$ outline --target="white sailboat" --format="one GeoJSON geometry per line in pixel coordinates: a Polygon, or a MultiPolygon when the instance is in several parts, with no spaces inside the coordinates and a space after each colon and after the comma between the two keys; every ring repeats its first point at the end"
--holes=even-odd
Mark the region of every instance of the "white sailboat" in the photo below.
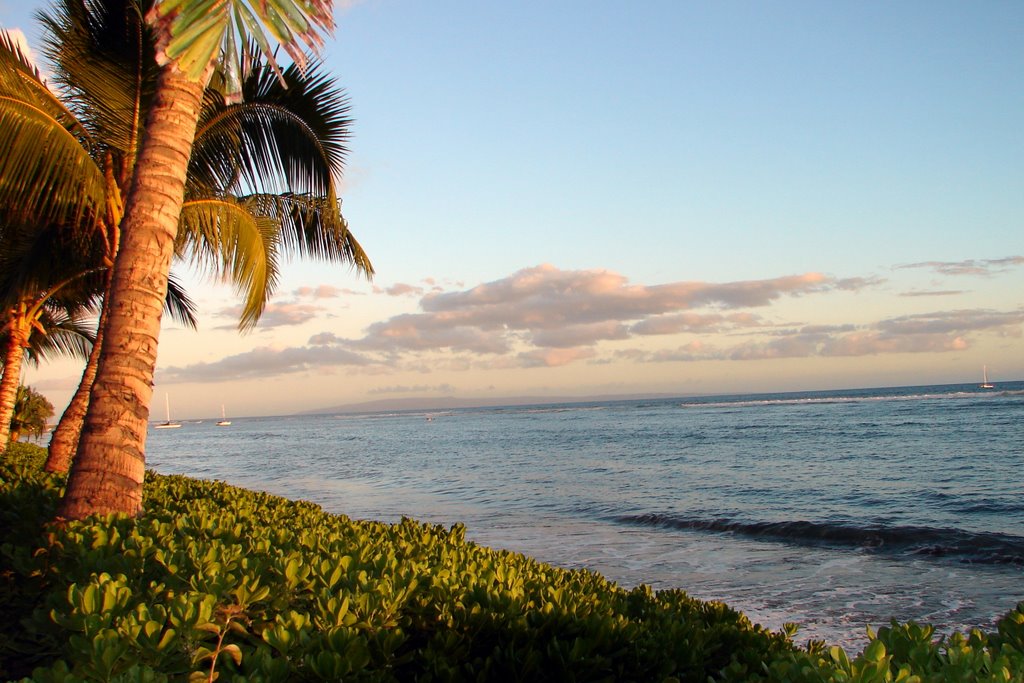
{"type": "Polygon", "coordinates": [[[979,388],[984,389],[993,389],[995,384],[990,383],[987,377],[987,366],[983,366],[983,380],[979,387],[979,388]]]}
{"type": "Polygon", "coordinates": [[[216,426],[220,427],[229,426],[233,423],[226,419],[225,410],[223,403],[222,405],[222,416],[221,420],[217,421],[216,426]]]}
{"type": "Polygon", "coordinates": [[[155,429],[166,429],[179,428],[182,426],[180,422],[172,422],[170,418],[169,399],[169,395],[165,394],[166,412],[166,421],[162,423],[155,425],[155,429]]]}

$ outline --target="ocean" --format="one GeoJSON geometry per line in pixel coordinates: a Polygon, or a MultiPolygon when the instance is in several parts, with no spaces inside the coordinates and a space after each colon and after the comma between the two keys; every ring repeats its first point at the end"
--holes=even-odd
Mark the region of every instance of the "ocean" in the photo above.
{"type": "Polygon", "coordinates": [[[559,566],[590,569],[626,587],[680,588],[696,598],[723,601],[773,630],[790,621],[802,625],[797,640],[820,639],[858,653],[866,643],[866,627],[911,620],[933,624],[940,633],[992,625],[1024,598],[1024,381],[985,391],[974,385],[952,385],[386,413],[242,418],[221,429],[211,420],[148,434],[147,466],[157,472],[213,479],[320,504],[326,510],[355,518],[397,521],[404,516],[445,525],[464,522],[470,539],[487,546],[513,550],[559,566]]]}

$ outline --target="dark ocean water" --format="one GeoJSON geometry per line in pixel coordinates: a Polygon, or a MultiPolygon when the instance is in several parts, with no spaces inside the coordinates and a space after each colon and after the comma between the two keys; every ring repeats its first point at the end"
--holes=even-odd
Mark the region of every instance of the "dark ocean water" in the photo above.
{"type": "Polygon", "coordinates": [[[431,523],[466,523],[469,537],[485,545],[520,551],[560,566],[590,568],[621,584],[681,588],[698,598],[722,600],[770,628],[792,621],[802,624],[800,639],[819,638],[860,651],[866,626],[886,625],[890,619],[926,621],[942,632],[987,627],[1024,598],[1024,382],[981,391],[974,384],[457,410],[432,413],[416,412],[237,419],[226,429],[207,421],[149,433],[148,466],[160,472],[188,474],[317,502],[330,512],[395,522],[404,515],[431,523]]]}

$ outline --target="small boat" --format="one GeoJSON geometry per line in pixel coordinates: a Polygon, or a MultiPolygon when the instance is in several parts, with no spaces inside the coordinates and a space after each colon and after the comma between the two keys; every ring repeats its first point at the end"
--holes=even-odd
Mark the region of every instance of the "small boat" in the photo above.
{"type": "Polygon", "coordinates": [[[221,420],[217,421],[216,426],[220,427],[229,426],[233,423],[231,421],[226,419],[225,410],[223,403],[222,405],[222,416],[221,420]]]}
{"type": "Polygon", "coordinates": [[[165,394],[166,410],[166,421],[162,423],[155,425],[155,429],[168,429],[179,428],[182,426],[180,422],[172,422],[170,418],[169,399],[169,395],[165,394]]]}
{"type": "Polygon", "coordinates": [[[996,386],[989,382],[987,376],[987,366],[983,366],[983,380],[979,387],[979,388],[984,389],[992,389],[996,386]]]}

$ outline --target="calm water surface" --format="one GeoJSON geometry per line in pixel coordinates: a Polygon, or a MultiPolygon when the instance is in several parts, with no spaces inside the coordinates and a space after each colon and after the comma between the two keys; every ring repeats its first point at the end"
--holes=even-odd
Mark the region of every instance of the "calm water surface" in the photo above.
{"type": "Polygon", "coordinates": [[[1024,597],[1024,383],[1007,383],[985,393],[970,385],[478,409],[441,412],[236,419],[230,428],[216,428],[212,420],[149,433],[148,466],[158,471],[215,479],[319,503],[328,511],[393,522],[406,515],[430,523],[466,523],[469,537],[485,545],[519,551],[559,566],[590,568],[623,585],[682,588],[698,598],[723,600],[773,629],[789,621],[801,623],[800,639],[819,638],[859,651],[867,626],[886,625],[890,619],[928,621],[942,632],[990,626],[1024,597]]]}

